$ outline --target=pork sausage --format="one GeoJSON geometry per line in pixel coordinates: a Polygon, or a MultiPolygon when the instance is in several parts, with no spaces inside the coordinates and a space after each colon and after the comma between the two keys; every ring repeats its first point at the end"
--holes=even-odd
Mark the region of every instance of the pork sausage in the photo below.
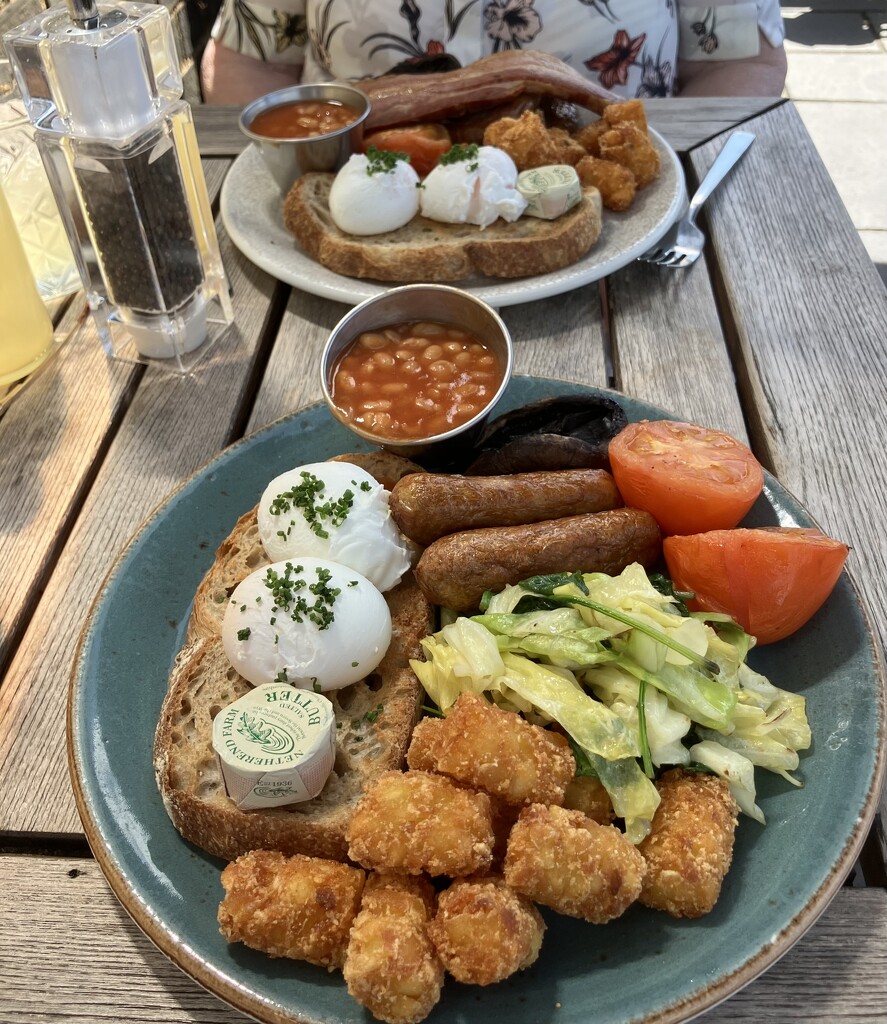
{"type": "Polygon", "coordinates": [[[464,531],[440,538],[425,549],[415,569],[416,582],[429,601],[460,613],[468,613],[477,609],[485,590],[497,590],[533,575],[567,571],[618,573],[627,565],[636,561],[647,567],[656,561],[661,551],[661,534],[655,519],[646,512],[631,508],[619,509],[556,519],[525,525],[496,527],[464,531]]]}
{"type": "Polygon", "coordinates": [[[568,470],[492,476],[466,476],[424,473],[414,473],[398,481],[393,488],[389,505],[393,517],[402,533],[424,547],[446,535],[469,529],[523,524],[613,509],[623,504],[611,474],[602,469],[572,469],[568,470]]]}

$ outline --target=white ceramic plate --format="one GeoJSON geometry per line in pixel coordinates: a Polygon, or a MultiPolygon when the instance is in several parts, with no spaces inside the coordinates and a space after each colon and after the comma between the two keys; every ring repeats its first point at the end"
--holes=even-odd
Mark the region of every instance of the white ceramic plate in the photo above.
{"type": "MultiPolygon", "coordinates": [[[[557,295],[602,278],[632,262],[655,243],[675,221],[685,203],[685,180],[677,154],[657,132],[649,132],[661,155],[662,169],[658,179],[640,193],[629,211],[622,213],[604,212],[602,235],[586,257],[559,271],[533,277],[509,280],[476,277],[455,283],[496,308],[557,295]]],[[[384,291],[393,285],[346,277],[328,270],[306,255],[282,223],[282,198],[257,149],[251,145],[236,159],[225,180],[221,194],[221,216],[227,232],[235,244],[253,263],[280,280],[316,295],[353,305],[384,291]]]]}

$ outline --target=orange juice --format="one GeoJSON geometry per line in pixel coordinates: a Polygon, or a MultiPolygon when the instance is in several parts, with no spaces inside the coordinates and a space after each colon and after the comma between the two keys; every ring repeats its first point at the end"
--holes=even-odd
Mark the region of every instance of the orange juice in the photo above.
{"type": "Polygon", "coordinates": [[[20,379],[35,369],[49,353],[53,338],[53,329],[48,313],[40,296],[5,197],[0,188],[0,386],[20,379]]]}

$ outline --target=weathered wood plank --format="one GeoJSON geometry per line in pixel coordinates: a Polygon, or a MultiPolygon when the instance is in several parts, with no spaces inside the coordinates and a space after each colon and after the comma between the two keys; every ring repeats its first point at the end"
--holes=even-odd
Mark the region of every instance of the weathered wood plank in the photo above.
{"type": "Polygon", "coordinates": [[[199,148],[202,157],[215,156],[237,156],[250,142],[239,129],[238,121],[242,107],[210,105],[206,104],[192,109],[199,148]]]}
{"type": "Polygon", "coordinates": [[[705,261],[700,261],[688,271],[677,272],[637,263],[609,277],[607,284],[615,361],[616,385],[623,392],[658,406],[678,417],[723,430],[745,440],[746,433],[730,361],[705,261]]]}
{"type": "MultiPolygon", "coordinates": [[[[66,537],[104,453],[109,438],[143,370],[132,365],[107,360],[90,319],[84,320],[85,300],[82,293],[74,297],[56,329],[57,339],[67,338],[52,357],[52,364],[37,372],[0,418],[0,478],[5,483],[0,492],[0,564],[5,565],[4,586],[0,591],[0,672],[4,667],[29,612],[66,537]]],[[[207,161],[207,187],[211,202],[215,200],[230,160],[207,161]]]]}
{"type": "MultiPolygon", "coordinates": [[[[785,486],[807,507],[824,531],[847,542],[853,547],[847,565],[867,604],[882,652],[887,641],[887,551],[882,530],[887,519],[887,462],[872,455],[887,450],[887,349],[884,342],[887,319],[887,293],[793,105],[785,104],[746,125],[758,138],[726,184],[707,205],[712,255],[716,258],[733,356],[754,448],[785,486]]],[[[721,146],[714,141],[690,155],[698,175],[703,174],[721,146]]]]}
{"type": "Polygon", "coordinates": [[[607,386],[608,379],[604,329],[602,320],[600,290],[596,282],[572,292],[536,302],[506,307],[499,311],[514,340],[515,372],[577,381],[598,386],[607,386]]]}
{"type": "MultiPolygon", "coordinates": [[[[784,101],[778,99],[757,97],[745,98],[727,98],[646,100],[649,122],[658,131],[680,152],[685,152],[728,129],[784,101]]],[[[204,105],[194,107],[193,112],[200,150],[202,156],[237,156],[250,142],[239,130],[238,120],[242,107],[204,105]]]]}
{"type": "MultiPolygon", "coordinates": [[[[239,429],[251,374],[275,283],[267,275],[236,255],[222,230],[220,242],[233,284],[236,323],[189,379],[180,379],[150,367],[145,371],[131,405],[110,444],[72,532],[14,658],[0,692],[0,830],[81,834],[67,777],[64,728],[67,681],[79,633],[93,597],[120,549],[160,500],[228,443],[239,429]]],[[[87,380],[66,412],[69,427],[104,392],[87,380]]],[[[42,428],[51,436],[59,431],[59,422],[44,418],[42,428]]],[[[94,376],[118,372],[115,364],[102,364],[94,376]]],[[[42,495],[33,492],[25,507],[39,507],[42,495]]],[[[40,487],[40,477],[32,474],[31,487],[40,487]]]]}
{"type": "MultiPolygon", "coordinates": [[[[120,907],[93,860],[26,856],[0,856],[0,958],[3,980],[0,1020],[6,1024],[102,1024],[110,1020],[139,1024],[156,1021],[165,1024],[245,1024],[247,1018],[198,986],[154,948],[120,907]]],[[[883,1022],[887,995],[887,892],[877,889],[843,889],[816,925],[769,972],[727,1002],[697,1019],[708,1024],[809,1024],[816,1021],[883,1022]],[[859,920],[866,920],[866,943],[859,943],[859,920]]]]}
{"type": "MultiPolygon", "coordinates": [[[[120,362],[108,362],[90,320],[57,351],[50,368],[36,376],[11,404],[0,421],[0,517],[0,562],[3,566],[4,585],[0,590],[0,673],[5,666],[55,558],[103,456],[110,432],[126,405],[141,370],[120,362]]],[[[60,335],[74,328],[84,305],[81,299],[59,326],[60,335]]]]}
{"type": "Polygon", "coordinates": [[[255,400],[246,433],[250,433],[287,414],[322,399],[319,381],[320,356],[324,345],[333,327],[347,311],[347,306],[314,296],[293,288],[255,400]]]}
{"type": "Polygon", "coordinates": [[[678,98],[645,100],[649,123],[666,138],[677,152],[686,152],[747,120],[783,103],[780,98],[754,97],[743,98],[731,97],[695,98],[678,98]]]}

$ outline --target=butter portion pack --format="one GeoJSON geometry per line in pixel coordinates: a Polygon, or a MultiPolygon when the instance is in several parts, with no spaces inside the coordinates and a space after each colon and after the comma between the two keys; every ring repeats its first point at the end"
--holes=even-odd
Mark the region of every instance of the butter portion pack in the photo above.
{"type": "Polygon", "coordinates": [[[333,706],[325,696],[284,683],[271,683],[257,687],[220,711],[213,720],[213,744],[229,797],[242,810],[277,807],[313,799],[320,793],[333,767],[335,756],[335,722],[333,706]]]}
{"type": "Polygon", "coordinates": [[[582,193],[580,181],[574,168],[568,165],[549,165],[523,171],[518,175],[516,188],[528,202],[524,214],[547,220],[554,220],[579,203],[582,193]]]}

